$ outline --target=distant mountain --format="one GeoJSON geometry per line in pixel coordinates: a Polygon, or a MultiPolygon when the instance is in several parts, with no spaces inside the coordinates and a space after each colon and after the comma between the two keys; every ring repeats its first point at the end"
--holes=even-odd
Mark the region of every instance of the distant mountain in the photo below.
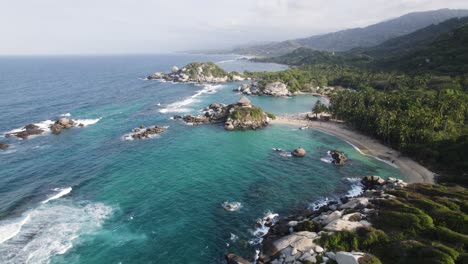
{"type": "Polygon", "coordinates": [[[432,73],[439,73],[453,75],[468,74],[468,23],[466,23],[449,32],[442,34],[430,43],[421,45],[409,52],[399,55],[381,58],[376,61],[375,67],[388,70],[396,70],[418,74],[427,72],[432,73]]]}
{"type": "Polygon", "coordinates": [[[343,65],[370,69],[375,70],[392,70],[401,71],[409,73],[433,73],[455,75],[463,74],[468,72],[468,17],[458,18],[448,20],[437,25],[432,25],[401,37],[394,38],[374,47],[366,48],[359,48],[343,52],[339,52],[319,51],[306,48],[299,48],[290,53],[276,57],[254,59],[257,61],[279,63],[298,66],[306,65],[329,64],[343,65]]]}
{"type": "Polygon", "coordinates": [[[363,28],[356,28],[305,38],[272,43],[265,45],[256,45],[239,48],[229,51],[233,53],[254,55],[267,56],[276,56],[285,54],[294,50],[300,47],[326,51],[345,51],[360,47],[372,47],[394,38],[408,34],[425,27],[445,21],[452,18],[463,17],[468,16],[468,10],[441,9],[432,11],[410,13],[394,19],[389,20],[363,28]]]}
{"type": "Polygon", "coordinates": [[[436,25],[432,25],[403,36],[391,39],[374,47],[362,48],[358,48],[351,50],[352,53],[357,54],[363,54],[376,57],[380,57],[395,56],[405,54],[437,40],[442,35],[452,31],[468,22],[468,17],[463,17],[461,18],[454,18],[440,23],[436,25]]]}

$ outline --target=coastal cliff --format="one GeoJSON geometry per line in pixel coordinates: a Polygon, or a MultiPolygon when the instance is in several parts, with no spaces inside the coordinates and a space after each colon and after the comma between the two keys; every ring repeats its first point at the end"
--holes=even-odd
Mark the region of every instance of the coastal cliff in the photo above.
{"type": "MultiPolygon", "coordinates": [[[[262,247],[256,263],[336,263],[340,264],[385,263],[466,263],[467,256],[465,252],[468,241],[467,230],[466,200],[468,196],[464,188],[427,184],[409,184],[394,178],[384,179],[378,176],[365,176],[361,181],[364,191],[356,197],[344,197],[339,201],[329,201],[326,205],[313,209],[304,209],[296,215],[280,219],[264,219],[266,225],[271,227],[263,239],[262,247]]],[[[233,253],[226,256],[229,264],[233,258],[233,253]]]]}
{"type": "Polygon", "coordinates": [[[211,83],[222,83],[232,81],[243,81],[245,78],[240,74],[236,72],[229,73],[214,63],[212,62],[193,62],[181,68],[173,65],[171,72],[169,73],[156,72],[147,77],[148,80],[161,80],[177,82],[188,82],[211,83]]]}

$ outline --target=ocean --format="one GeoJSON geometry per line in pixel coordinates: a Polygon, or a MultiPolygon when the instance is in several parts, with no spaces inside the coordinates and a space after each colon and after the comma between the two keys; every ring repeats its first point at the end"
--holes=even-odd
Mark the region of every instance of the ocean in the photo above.
{"type": "MultiPolygon", "coordinates": [[[[57,135],[47,133],[24,140],[0,137],[0,142],[11,144],[9,149],[0,151],[0,263],[224,263],[224,254],[230,252],[253,258],[261,238],[255,223],[266,214],[276,213],[283,217],[324,200],[360,192],[359,177],[369,175],[402,177],[399,170],[385,163],[364,155],[343,140],[315,130],[283,125],[273,125],[261,130],[228,132],[219,125],[188,126],[179,120],[171,120],[171,116],[189,113],[195,114],[211,103],[234,103],[241,97],[233,91],[240,83],[215,84],[173,83],[144,79],[155,71],[169,71],[173,65],[182,66],[193,61],[212,61],[229,71],[275,71],[285,69],[283,65],[255,63],[233,56],[167,54],[163,55],[20,57],[0,57],[0,134],[4,134],[31,123],[46,125],[61,116],[68,116],[84,124],[83,128],[72,128],[57,135]],[[160,125],[168,127],[167,131],[154,138],[142,140],[126,140],[126,135],[140,125],[160,125]],[[350,160],[344,167],[330,165],[327,152],[330,148],[344,151],[350,160]],[[273,148],[292,150],[300,145],[309,152],[304,158],[294,158],[284,152],[275,152],[273,148]],[[222,206],[224,202],[239,202],[241,207],[236,211],[227,211],[222,206]]],[[[303,95],[290,98],[250,97],[252,103],[275,114],[308,112],[319,98],[303,95]]]]}

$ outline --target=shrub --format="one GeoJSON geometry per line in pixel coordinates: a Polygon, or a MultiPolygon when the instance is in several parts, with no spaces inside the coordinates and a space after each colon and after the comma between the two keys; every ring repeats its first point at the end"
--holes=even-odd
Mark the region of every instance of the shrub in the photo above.
{"type": "Polygon", "coordinates": [[[358,259],[358,263],[361,264],[381,264],[380,260],[376,257],[372,255],[368,254],[365,254],[365,255],[358,259]]]}
{"type": "Polygon", "coordinates": [[[273,120],[277,118],[276,117],[275,115],[271,113],[267,113],[267,116],[271,119],[273,120]]]}
{"type": "Polygon", "coordinates": [[[315,223],[312,221],[305,221],[297,224],[298,225],[294,227],[294,231],[298,232],[303,231],[315,232],[319,232],[321,230],[321,226],[317,223],[315,223]]]}

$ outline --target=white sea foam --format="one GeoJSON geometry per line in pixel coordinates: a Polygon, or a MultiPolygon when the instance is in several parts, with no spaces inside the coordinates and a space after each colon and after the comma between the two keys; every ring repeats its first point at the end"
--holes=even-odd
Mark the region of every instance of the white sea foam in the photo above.
{"type": "MultiPolygon", "coordinates": [[[[46,120],[36,123],[33,124],[37,126],[38,126],[39,129],[44,130],[44,134],[45,133],[50,131],[50,126],[54,124],[54,121],[50,120],[46,120]]],[[[24,125],[23,127],[22,127],[8,131],[2,134],[9,134],[18,133],[24,131],[25,131],[24,125]]],[[[33,137],[34,135],[30,136],[28,137],[33,137]]]]}
{"type": "Polygon", "coordinates": [[[279,215],[275,213],[268,211],[263,218],[259,219],[257,223],[257,227],[256,229],[252,231],[253,238],[249,240],[249,244],[254,245],[262,244],[263,238],[268,232],[270,228],[270,226],[276,223],[279,217],[279,215]]]}
{"type": "Polygon", "coordinates": [[[20,220],[16,219],[11,221],[7,221],[0,226],[0,244],[12,238],[17,235],[20,231],[22,226],[30,220],[30,215],[27,215],[20,220]]]}
{"type": "Polygon", "coordinates": [[[232,233],[230,233],[230,239],[233,243],[237,241],[239,238],[238,236],[232,233]]]}
{"type": "Polygon", "coordinates": [[[324,197],[326,198],[320,198],[315,201],[308,206],[311,210],[315,211],[328,204],[331,201],[327,198],[329,197],[324,197]]]}
{"type": "Polygon", "coordinates": [[[193,95],[180,101],[175,102],[168,105],[164,108],[158,111],[161,113],[175,113],[188,112],[192,110],[192,109],[186,107],[191,104],[200,101],[196,98],[204,94],[211,94],[216,93],[217,89],[218,89],[224,86],[220,85],[205,84],[201,85],[197,84],[196,86],[203,86],[204,88],[198,91],[193,95]]]}
{"type": "Polygon", "coordinates": [[[361,179],[359,178],[346,178],[343,180],[351,184],[350,187],[351,189],[347,191],[346,197],[354,197],[358,196],[362,194],[364,190],[364,186],[361,183],[361,179]]]}
{"type": "Polygon", "coordinates": [[[80,126],[82,124],[84,127],[95,124],[101,120],[103,118],[101,117],[94,119],[71,119],[75,122],[75,126],[80,126]]]}
{"type": "Polygon", "coordinates": [[[233,59],[229,60],[225,60],[217,62],[217,64],[224,64],[225,63],[237,61],[237,59],[233,59]]]}
{"type": "Polygon", "coordinates": [[[358,147],[351,143],[347,141],[344,142],[346,142],[350,145],[361,154],[366,156],[371,157],[375,159],[385,163],[395,168],[400,168],[391,162],[390,161],[379,158],[365,153],[361,151],[358,147]]]}
{"type": "MultiPolygon", "coordinates": [[[[101,118],[91,119],[72,119],[75,123],[75,127],[80,127],[81,124],[84,127],[95,124],[101,120],[103,118],[99,117],[101,118]]],[[[46,133],[51,132],[50,127],[56,122],[52,120],[46,120],[36,123],[32,123],[37,126],[39,130],[40,129],[44,131],[44,133],[46,133]]],[[[26,130],[25,129],[24,126],[22,127],[5,132],[4,135],[9,134],[18,133],[26,130]]],[[[67,113],[59,115],[65,117],[69,117],[71,113],[67,113]]],[[[38,135],[32,135],[28,137],[31,138],[38,135]]]]}
{"type": "Polygon", "coordinates": [[[225,210],[230,211],[237,211],[241,209],[242,208],[242,204],[239,202],[229,202],[227,201],[223,203],[222,206],[225,210]]]}
{"type": "Polygon", "coordinates": [[[44,204],[49,202],[49,201],[57,199],[68,194],[72,191],[72,187],[67,187],[62,189],[58,188],[54,189],[54,191],[58,192],[58,193],[41,202],[42,203],[44,204]]]}
{"type": "Polygon", "coordinates": [[[76,206],[69,203],[47,203],[23,214],[24,216],[11,222],[11,220],[5,220],[0,222],[0,255],[0,263],[49,263],[51,256],[63,254],[73,247],[74,240],[82,234],[93,232],[102,225],[106,218],[110,216],[112,212],[112,208],[100,203],[87,204],[82,206],[76,206]],[[8,240],[4,239],[8,236],[8,240]]]}

